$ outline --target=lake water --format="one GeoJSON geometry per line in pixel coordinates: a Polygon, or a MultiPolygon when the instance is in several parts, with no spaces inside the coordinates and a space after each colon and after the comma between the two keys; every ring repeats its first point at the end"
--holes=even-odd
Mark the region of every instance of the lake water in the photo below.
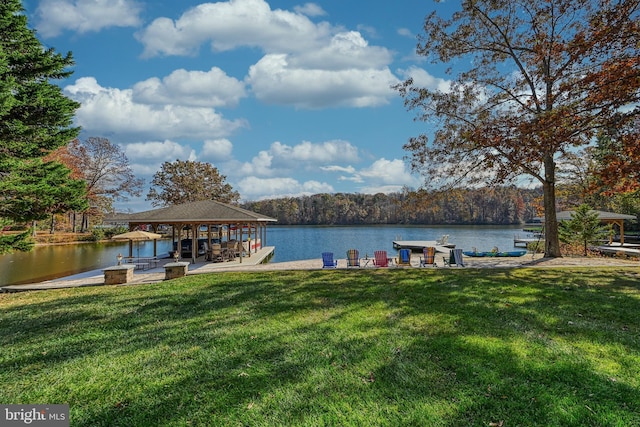
{"type": "MultiPolygon", "coordinates": [[[[336,258],[345,258],[347,249],[354,248],[360,251],[361,256],[372,255],[375,250],[386,250],[390,253],[395,254],[392,242],[396,240],[436,240],[445,234],[449,236],[449,242],[465,250],[470,250],[474,247],[480,251],[490,250],[495,246],[502,250],[510,250],[513,246],[514,235],[524,235],[519,226],[383,226],[268,226],[266,246],[275,246],[275,252],[271,262],[280,262],[316,258],[320,258],[322,252],[333,252],[336,258]]],[[[127,255],[129,250],[128,243],[87,243],[67,245],[38,246],[30,253],[18,253],[0,256],[0,285],[30,283],[57,278],[115,265],[117,253],[127,255]]],[[[134,245],[134,256],[153,256],[153,242],[141,242],[134,245]]],[[[171,240],[158,240],[157,245],[157,256],[167,256],[171,246],[171,240]]]]}

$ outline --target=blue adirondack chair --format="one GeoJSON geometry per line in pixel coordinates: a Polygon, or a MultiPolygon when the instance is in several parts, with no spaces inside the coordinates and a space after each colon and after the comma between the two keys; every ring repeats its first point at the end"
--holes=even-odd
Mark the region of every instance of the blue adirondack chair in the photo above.
{"type": "Polygon", "coordinates": [[[332,252],[323,252],[322,254],[323,264],[323,268],[336,268],[337,266],[337,260],[334,260],[332,252]]]}
{"type": "Polygon", "coordinates": [[[400,249],[398,258],[396,264],[398,266],[411,266],[411,250],[409,249],[403,248],[405,249],[400,249]]]}

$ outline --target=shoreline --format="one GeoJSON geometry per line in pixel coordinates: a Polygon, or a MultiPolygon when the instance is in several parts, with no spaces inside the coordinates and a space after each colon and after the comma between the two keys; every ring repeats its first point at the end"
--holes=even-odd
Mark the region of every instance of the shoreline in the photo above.
{"type": "MultiPolygon", "coordinates": [[[[612,257],[575,257],[545,258],[540,254],[527,254],[520,257],[486,257],[482,258],[464,257],[465,267],[445,267],[441,256],[436,257],[436,267],[419,267],[419,257],[413,257],[411,266],[390,266],[389,270],[403,269],[430,270],[457,270],[487,268],[509,269],[514,268],[552,268],[573,267],[592,268],[615,267],[640,267],[640,259],[624,259],[612,257]]],[[[346,268],[346,259],[338,259],[338,268],[322,269],[322,258],[270,263],[255,263],[246,257],[244,262],[222,263],[200,262],[189,266],[188,275],[201,274],[212,274],[218,272],[252,272],[299,270],[371,270],[379,268],[374,266],[355,268],[346,268]]],[[[36,283],[17,285],[0,286],[1,292],[16,292],[91,286],[104,286],[104,276],[101,269],[61,278],[36,283]]],[[[165,281],[165,273],[162,265],[153,269],[142,271],[135,271],[133,280],[125,284],[115,286],[125,286],[139,284],[157,283],[165,281]]]]}

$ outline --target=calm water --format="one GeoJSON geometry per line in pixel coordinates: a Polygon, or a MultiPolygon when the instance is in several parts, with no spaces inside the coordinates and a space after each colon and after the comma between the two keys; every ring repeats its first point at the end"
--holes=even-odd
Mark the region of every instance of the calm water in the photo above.
{"type": "Polygon", "coordinates": [[[347,250],[353,248],[358,249],[362,257],[367,255],[372,256],[375,250],[386,250],[391,253],[396,254],[393,244],[393,240],[436,240],[445,235],[449,235],[449,242],[465,250],[475,247],[480,251],[489,250],[496,246],[502,250],[512,250],[514,235],[518,234],[525,235],[520,226],[507,227],[503,226],[371,226],[349,227],[325,226],[305,226],[303,227],[268,227],[267,246],[275,246],[275,254],[271,262],[279,262],[315,258],[320,258],[322,252],[333,252],[335,258],[345,258],[347,250]]]}
{"type": "MultiPolygon", "coordinates": [[[[275,254],[271,262],[279,262],[315,258],[320,258],[323,251],[333,252],[336,258],[344,258],[347,250],[351,248],[359,249],[361,256],[368,254],[372,257],[374,250],[384,250],[396,254],[392,244],[393,240],[436,240],[445,234],[449,235],[449,242],[467,251],[475,246],[479,251],[490,250],[495,246],[503,250],[513,249],[513,239],[516,234],[524,235],[519,226],[374,226],[343,227],[331,226],[270,226],[267,232],[267,246],[275,246],[275,254]]],[[[42,246],[29,253],[18,253],[0,256],[0,285],[37,282],[115,265],[117,253],[128,255],[128,243],[124,243],[87,243],[71,245],[42,246]]],[[[134,256],[153,256],[153,242],[141,242],[134,245],[134,256]]],[[[171,240],[161,240],[157,242],[157,256],[166,256],[171,247],[171,240]]]]}

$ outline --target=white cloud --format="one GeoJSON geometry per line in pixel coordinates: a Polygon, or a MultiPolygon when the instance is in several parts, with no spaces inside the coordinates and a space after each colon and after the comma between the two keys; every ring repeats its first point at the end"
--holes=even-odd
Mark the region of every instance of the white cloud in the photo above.
{"type": "Polygon", "coordinates": [[[365,181],[364,180],[360,174],[356,173],[352,173],[352,175],[346,176],[343,175],[339,177],[339,181],[349,181],[357,183],[362,183],[365,181]]]}
{"type": "MultiPolygon", "coordinates": [[[[314,24],[307,15],[317,16],[322,10],[316,4],[308,3],[291,11],[271,8],[265,0],[230,0],[223,2],[201,4],[187,11],[175,21],[168,18],[158,18],[136,36],[144,45],[143,56],[170,55],[195,55],[203,43],[210,41],[213,51],[224,51],[244,47],[257,47],[266,55],[252,66],[245,81],[258,99],[267,104],[291,105],[299,108],[352,107],[369,107],[387,104],[391,98],[397,95],[390,87],[399,81],[387,67],[393,59],[393,53],[385,47],[369,45],[360,32],[347,30],[324,22],[314,24]]],[[[154,96],[166,92],[170,96],[166,82],[163,86],[157,79],[145,82],[139,87],[141,94],[149,90],[154,96]]]]}
{"type": "Polygon", "coordinates": [[[257,156],[254,156],[250,162],[245,162],[238,167],[232,168],[235,174],[241,176],[256,175],[266,177],[272,176],[275,172],[272,168],[273,155],[266,151],[260,151],[257,156]]]}
{"type": "Polygon", "coordinates": [[[432,76],[432,75],[422,68],[413,66],[408,69],[398,71],[405,79],[412,78],[415,86],[427,88],[434,90],[439,90],[444,93],[451,91],[451,81],[432,76]]]}
{"type": "Polygon", "coordinates": [[[201,139],[226,136],[243,125],[242,120],[231,121],[227,120],[210,108],[201,108],[167,104],[156,108],[151,106],[134,102],[132,89],[105,88],[99,85],[95,78],[85,77],[77,80],[75,84],[63,88],[66,95],[82,104],[76,113],[77,124],[97,134],[108,135],[116,133],[124,141],[136,141],[147,139],[176,138],[201,139]]]}
{"type": "Polygon", "coordinates": [[[250,68],[247,81],[251,84],[252,90],[258,99],[266,103],[275,104],[293,105],[299,108],[320,108],[332,106],[365,107],[384,105],[395,93],[390,87],[399,81],[387,68],[379,69],[349,69],[334,71],[316,69],[294,68],[290,66],[287,55],[283,54],[267,55],[250,68]]]}
{"type": "Polygon", "coordinates": [[[140,24],[139,15],[142,9],[137,2],[130,0],[94,0],[90,1],[76,0],[42,0],[35,12],[36,20],[36,27],[38,34],[44,37],[55,37],[65,30],[71,30],[79,33],[96,32],[109,27],[134,27],[140,24]]]}
{"type": "Polygon", "coordinates": [[[168,18],[158,18],[142,31],[137,34],[137,39],[144,44],[144,57],[160,55],[193,55],[203,42],[210,41],[213,49],[217,51],[229,50],[242,46],[259,47],[266,51],[303,51],[318,47],[318,40],[327,36],[332,28],[326,23],[315,24],[302,14],[278,9],[273,11],[265,0],[230,0],[226,2],[208,3],[201,4],[187,11],[175,21],[168,18]]]}
{"type": "Polygon", "coordinates": [[[303,68],[313,70],[345,70],[358,69],[362,70],[383,68],[392,61],[392,53],[387,48],[376,46],[370,46],[360,33],[355,31],[337,33],[321,48],[288,56],[288,62],[292,68],[303,68]]]}
{"type": "Polygon", "coordinates": [[[410,29],[406,28],[400,28],[397,30],[397,34],[398,34],[405,37],[413,38],[415,37],[413,33],[410,29]]]}
{"type": "Polygon", "coordinates": [[[384,158],[382,158],[375,161],[370,167],[360,170],[359,173],[362,177],[385,184],[408,185],[415,185],[417,182],[416,178],[406,169],[406,163],[399,159],[388,160],[384,158]]]}
{"type": "Polygon", "coordinates": [[[326,166],[320,167],[321,170],[329,172],[341,172],[348,173],[352,174],[356,172],[356,170],[353,166],[349,166],[345,167],[334,165],[330,165],[332,166],[326,166]]]}
{"type": "Polygon", "coordinates": [[[187,159],[194,156],[194,151],[187,145],[182,145],[174,141],[166,140],[162,142],[156,141],[148,142],[130,143],[125,146],[124,151],[128,159],[135,162],[144,161],[154,161],[158,162],[171,161],[177,159],[187,159]]]}
{"type": "Polygon", "coordinates": [[[133,86],[132,98],[134,102],[149,104],[176,104],[201,107],[232,107],[237,105],[242,97],[246,96],[244,84],[236,79],[228,76],[220,68],[213,67],[208,71],[189,71],[182,69],[176,70],[161,80],[154,77],[138,83],[133,86]]]}
{"type": "MultiPolygon", "coordinates": [[[[258,156],[254,158],[252,166],[258,164],[260,159],[269,159],[263,165],[269,164],[265,169],[270,175],[259,175],[256,168],[247,167],[244,171],[246,175],[238,181],[237,188],[245,200],[258,200],[268,198],[286,197],[327,192],[331,193],[336,191],[330,183],[311,180],[302,182],[289,176],[277,176],[276,171],[283,172],[272,166],[276,159],[263,150],[263,157],[258,156]]],[[[339,176],[338,181],[351,181],[359,184],[358,191],[367,194],[400,192],[404,186],[414,188],[420,185],[419,179],[411,175],[407,170],[407,165],[400,159],[389,160],[382,158],[375,161],[369,166],[359,170],[351,166],[344,167],[335,165],[323,166],[317,168],[327,172],[345,173],[349,176],[339,176]]]]}
{"type": "Polygon", "coordinates": [[[254,177],[248,177],[241,180],[238,184],[238,189],[244,200],[257,200],[282,197],[289,197],[322,193],[329,193],[334,192],[333,187],[329,184],[313,180],[306,181],[302,183],[292,178],[269,178],[269,179],[254,177]]]}
{"type": "Polygon", "coordinates": [[[162,163],[175,161],[176,159],[187,160],[196,160],[195,150],[187,145],[182,145],[174,141],[167,140],[163,141],[154,141],[123,144],[123,150],[130,162],[130,166],[137,177],[142,178],[149,183],[153,175],[160,170],[162,163]]]}
{"type": "Polygon", "coordinates": [[[239,176],[253,175],[270,177],[284,174],[294,170],[299,171],[304,169],[309,170],[319,170],[325,164],[340,162],[358,162],[358,148],[346,141],[337,140],[320,143],[313,143],[306,141],[294,146],[290,146],[279,142],[274,142],[268,150],[262,150],[248,162],[234,168],[239,176]]]}
{"type": "Polygon", "coordinates": [[[202,148],[201,156],[203,160],[227,160],[231,159],[232,155],[233,145],[228,139],[218,139],[214,140],[205,140],[202,148]]]}
{"type": "Polygon", "coordinates": [[[373,162],[369,167],[358,170],[350,166],[345,168],[333,166],[322,168],[324,171],[346,173],[350,175],[341,175],[338,179],[341,181],[349,181],[357,183],[366,183],[367,185],[361,188],[361,191],[368,193],[380,191],[374,191],[370,189],[389,188],[395,189],[391,191],[382,191],[383,192],[389,192],[396,191],[404,186],[415,187],[420,184],[419,179],[415,177],[407,170],[407,166],[405,162],[399,159],[388,160],[383,157],[373,162]]]}
{"type": "Polygon", "coordinates": [[[318,5],[314,3],[307,3],[301,6],[295,6],[294,11],[300,14],[308,16],[323,16],[327,13],[318,5]]]}
{"type": "Polygon", "coordinates": [[[269,150],[279,161],[280,165],[297,165],[301,162],[310,162],[318,164],[339,161],[358,161],[358,149],[347,141],[337,140],[320,143],[314,143],[306,141],[294,146],[290,146],[278,142],[274,142],[269,150]]]}

